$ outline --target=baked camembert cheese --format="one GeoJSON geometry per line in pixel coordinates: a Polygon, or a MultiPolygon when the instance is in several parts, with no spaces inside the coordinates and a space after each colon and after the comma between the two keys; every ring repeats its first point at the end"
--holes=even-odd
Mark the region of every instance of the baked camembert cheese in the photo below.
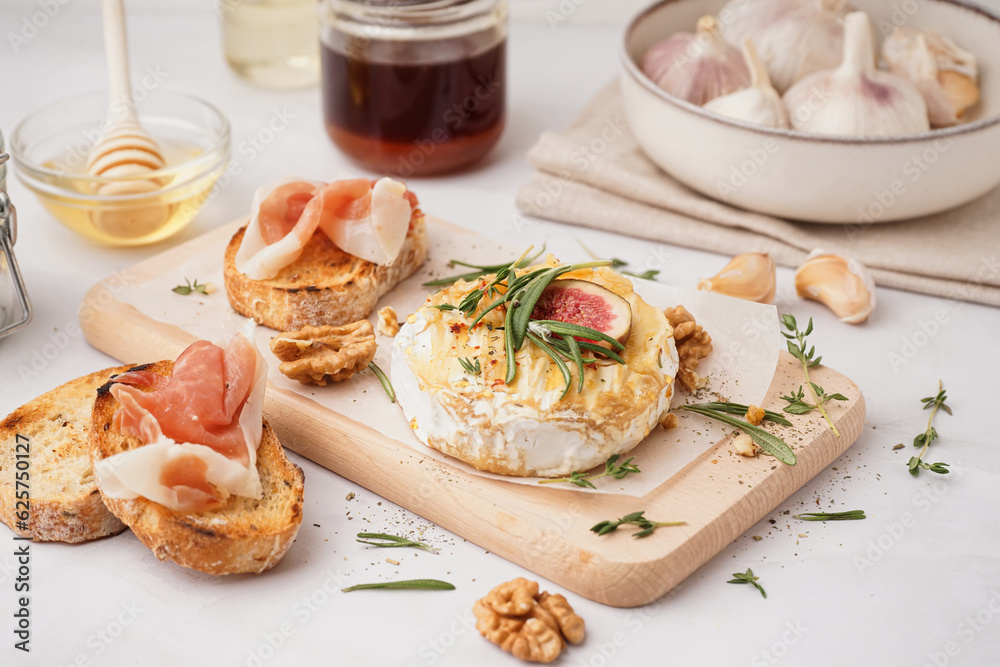
{"type": "MultiPolygon", "coordinates": [[[[426,304],[409,317],[394,339],[391,372],[397,399],[419,440],[482,471],[518,476],[560,476],[602,464],[612,455],[632,450],[661,420],[669,410],[678,363],[672,328],[662,311],[647,303],[634,292],[631,280],[603,266],[567,272],[556,280],[582,280],[598,284],[626,300],[631,308],[631,331],[620,354],[624,364],[602,359],[585,366],[583,391],[578,391],[577,366],[569,364],[574,378],[567,392],[562,372],[544,351],[527,341],[516,353],[517,375],[510,384],[505,383],[506,362],[503,332],[504,308],[491,310],[471,331],[469,325],[492,299],[484,299],[471,318],[455,307],[471,292],[486,286],[492,275],[470,282],[460,281],[430,296],[426,304]]],[[[559,266],[550,255],[546,265],[559,266]]]]}

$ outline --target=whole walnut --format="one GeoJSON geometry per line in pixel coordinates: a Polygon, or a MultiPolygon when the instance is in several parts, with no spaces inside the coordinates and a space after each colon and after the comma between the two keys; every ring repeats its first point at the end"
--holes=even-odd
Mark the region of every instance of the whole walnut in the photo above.
{"type": "Polygon", "coordinates": [[[473,612],[477,619],[476,628],[485,638],[521,660],[540,663],[550,663],[560,655],[567,641],[574,644],[582,642],[585,636],[585,623],[573,610],[564,596],[539,592],[538,583],[519,578],[499,585],[474,604],[473,612]]]}

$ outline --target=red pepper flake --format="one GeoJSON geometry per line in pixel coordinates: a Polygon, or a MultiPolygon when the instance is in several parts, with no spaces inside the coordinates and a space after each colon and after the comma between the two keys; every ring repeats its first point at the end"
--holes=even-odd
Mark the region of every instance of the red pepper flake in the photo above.
{"type": "Polygon", "coordinates": [[[464,325],[461,323],[454,323],[449,326],[450,331],[453,333],[460,333],[464,325]]]}

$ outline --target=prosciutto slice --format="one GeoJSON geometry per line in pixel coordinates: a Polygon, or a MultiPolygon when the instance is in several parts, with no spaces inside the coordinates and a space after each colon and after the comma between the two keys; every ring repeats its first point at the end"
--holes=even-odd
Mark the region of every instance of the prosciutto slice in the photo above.
{"type": "Polygon", "coordinates": [[[247,227],[235,258],[236,269],[251,279],[259,280],[275,278],[282,268],[294,262],[317,230],[321,230],[340,248],[349,254],[380,265],[392,264],[400,252],[405,240],[416,199],[403,184],[389,177],[373,182],[363,178],[334,181],[328,184],[306,180],[288,179],[256,191],[252,204],[255,213],[247,227]]]}
{"type": "Polygon", "coordinates": [[[252,319],[224,348],[207,341],[197,341],[178,356],[169,379],[144,371],[133,371],[117,377],[110,390],[121,406],[113,418],[113,425],[124,434],[139,438],[145,445],[101,460],[95,468],[104,494],[118,498],[144,497],[179,512],[200,512],[219,506],[232,494],[260,499],[262,492],[255,457],[261,439],[263,398],[266,381],[266,362],[253,343],[254,325],[252,319]]]}

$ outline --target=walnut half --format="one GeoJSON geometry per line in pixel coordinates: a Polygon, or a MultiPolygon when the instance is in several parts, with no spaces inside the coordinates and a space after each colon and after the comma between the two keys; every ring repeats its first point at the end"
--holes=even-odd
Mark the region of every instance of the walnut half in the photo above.
{"type": "Polygon", "coordinates": [[[550,663],[560,655],[567,641],[576,644],[583,641],[585,634],[585,625],[583,619],[576,615],[563,595],[551,595],[546,592],[539,593],[538,583],[519,578],[495,587],[488,595],[475,603],[473,612],[477,619],[476,629],[490,641],[519,659],[530,662],[550,663]]]}
{"type": "Polygon", "coordinates": [[[272,339],[270,346],[272,351],[281,362],[279,369],[286,376],[305,384],[326,385],[328,381],[337,382],[347,380],[356,373],[365,369],[374,358],[376,347],[374,328],[369,320],[361,320],[342,326],[305,327],[299,331],[287,332],[272,339]]]}
{"type": "Polygon", "coordinates": [[[700,360],[708,356],[713,349],[711,337],[701,326],[697,324],[693,316],[682,306],[664,310],[666,317],[674,329],[673,335],[678,353],[679,361],[679,367],[677,378],[681,384],[687,391],[692,392],[704,386],[707,380],[698,376],[696,372],[700,360]]]}

